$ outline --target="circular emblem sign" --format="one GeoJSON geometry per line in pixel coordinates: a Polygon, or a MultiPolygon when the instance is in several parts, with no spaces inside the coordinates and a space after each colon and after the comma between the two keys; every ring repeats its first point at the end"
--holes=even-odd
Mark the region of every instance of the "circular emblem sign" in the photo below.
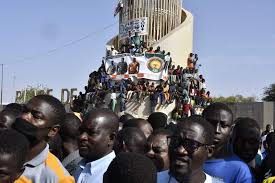
{"type": "Polygon", "coordinates": [[[149,59],[147,65],[148,68],[151,72],[158,73],[162,71],[164,66],[164,62],[161,58],[157,57],[153,57],[149,59]]]}

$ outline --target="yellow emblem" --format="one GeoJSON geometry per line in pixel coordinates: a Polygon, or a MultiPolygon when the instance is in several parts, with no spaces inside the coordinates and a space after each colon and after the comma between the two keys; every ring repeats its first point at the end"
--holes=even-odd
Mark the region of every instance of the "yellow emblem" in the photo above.
{"type": "Polygon", "coordinates": [[[148,62],[147,66],[150,71],[156,73],[158,73],[162,71],[164,66],[164,62],[161,58],[157,57],[153,57],[149,59],[148,62]]]}

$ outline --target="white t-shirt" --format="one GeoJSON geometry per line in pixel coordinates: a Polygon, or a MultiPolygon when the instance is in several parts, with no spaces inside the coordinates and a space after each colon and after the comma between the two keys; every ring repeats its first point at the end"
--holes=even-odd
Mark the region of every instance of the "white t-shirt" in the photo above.
{"type": "Polygon", "coordinates": [[[114,49],[112,50],[111,51],[111,56],[114,56],[118,54],[118,51],[114,49]]]}
{"type": "Polygon", "coordinates": [[[116,98],[116,93],[112,93],[111,95],[111,99],[116,100],[117,96],[116,98]]]}
{"type": "Polygon", "coordinates": [[[171,56],[167,55],[165,57],[165,61],[168,62],[171,60],[171,56]]]}
{"type": "MultiPolygon", "coordinates": [[[[175,178],[170,176],[169,174],[169,170],[161,172],[158,172],[157,177],[157,183],[178,183],[178,182],[175,178]]],[[[223,183],[225,182],[221,179],[215,178],[205,173],[206,177],[206,179],[204,183],[223,183]]]]}
{"type": "Polygon", "coordinates": [[[206,179],[204,183],[224,183],[224,181],[220,179],[213,177],[205,173],[206,177],[206,179]]]}

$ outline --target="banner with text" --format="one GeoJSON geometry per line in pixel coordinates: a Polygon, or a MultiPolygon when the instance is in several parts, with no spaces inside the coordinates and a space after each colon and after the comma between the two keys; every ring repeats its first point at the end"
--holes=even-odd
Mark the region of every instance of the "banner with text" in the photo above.
{"type": "Polygon", "coordinates": [[[120,39],[123,39],[129,36],[129,31],[131,31],[131,35],[134,35],[135,32],[138,32],[140,36],[141,35],[147,35],[148,33],[148,19],[147,17],[143,17],[141,18],[130,20],[127,22],[123,24],[120,24],[119,31],[119,35],[120,39]]]}

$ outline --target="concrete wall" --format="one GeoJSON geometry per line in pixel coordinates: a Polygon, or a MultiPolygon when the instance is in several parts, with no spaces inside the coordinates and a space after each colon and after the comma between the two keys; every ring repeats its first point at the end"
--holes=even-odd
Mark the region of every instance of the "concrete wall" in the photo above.
{"type": "MultiPolygon", "coordinates": [[[[150,109],[151,103],[149,99],[149,96],[146,96],[141,102],[137,102],[133,100],[130,101],[126,103],[126,109],[125,113],[131,114],[132,115],[137,118],[142,118],[147,119],[151,113],[151,107],[150,109]]],[[[175,102],[174,103],[167,105],[157,105],[155,109],[155,112],[162,112],[168,115],[169,119],[170,119],[172,111],[173,111],[176,105],[175,102]]],[[[120,108],[119,99],[115,110],[115,111],[119,116],[122,115],[124,114],[122,113],[120,113],[120,108]]],[[[106,104],[109,104],[110,102],[110,94],[108,94],[105,99],[106,104]]]]}
{"type": "Polygon", "coordinates": [[[275,114],[274,102],[264,102],[263,105],[263,127],[266,128],[264,127],[268,124],[273,124],[273,128],[274,126],[274,122],[275,122],[274,118],[275,114]]]}
{"type": "Polygon", "coordinates": [[[257,120],[261,128],[264,129],[267,124],[271,124],[271,125],[275,126],[274,122],[275,122],[274,118],[275,114],[274,102],[257,102],[253,103],[242,103],[228,104],[232,111],[234,115],[234,119],[238,118],[239,117],[249,117],[254,119],[257,120]]]}

